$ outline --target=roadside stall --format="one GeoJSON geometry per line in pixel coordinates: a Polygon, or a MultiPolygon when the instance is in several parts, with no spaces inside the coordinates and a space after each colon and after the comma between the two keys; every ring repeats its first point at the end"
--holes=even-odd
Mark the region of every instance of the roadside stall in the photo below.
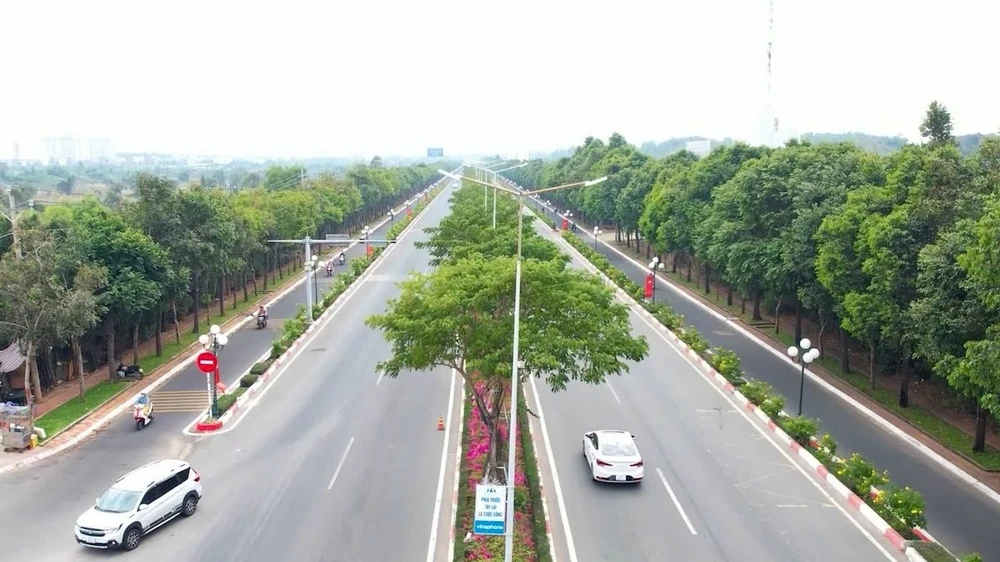
{"type": "Polygon", "coordinates": [[[30,406],[20,406],[7,403],[0,405],[0,441],[5,452],[15,451],[22,452],[32,447],[32,437],[34,433],[33,418],[30,406]]]}

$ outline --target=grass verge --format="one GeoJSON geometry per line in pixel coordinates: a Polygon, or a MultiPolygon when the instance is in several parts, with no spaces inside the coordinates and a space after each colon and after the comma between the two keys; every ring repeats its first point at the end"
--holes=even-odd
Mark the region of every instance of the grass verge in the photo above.
{"type": "Polygon", "coordinates": [[[97,383],[87,390],[83,398],[75,397],[35,420],[35,425],[44,429],[46,436],[46,441],[56,434],[127,389],[134,382],[129,380],[116,381],[104,380],[97,383]]]}

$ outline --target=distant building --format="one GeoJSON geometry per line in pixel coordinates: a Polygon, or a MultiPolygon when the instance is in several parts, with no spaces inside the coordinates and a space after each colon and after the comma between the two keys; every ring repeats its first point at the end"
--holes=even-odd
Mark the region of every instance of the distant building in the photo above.
{"type": "Polygon", "coordinates": [[[712,140],[697,140],[695,141],[686,141],[686,150],[694,154],[699,157],[702,157],[710,153],[712,148],[712,140]]]}
{"type": "Polygon", "coordinates": [[[73,137],[46,137],[44,141],[47,159],[50,164],[66,164],[74,162],[78,160],[78,151],[77,140],[73,137]]]}
{"type": "Polygon", "coordinates": [[[111,143],[110,139],[104,138],[99,139],[88,139],[88,149],[87,160],[100,161],[104,162],[109,161],[112,157],[111,143]]]}

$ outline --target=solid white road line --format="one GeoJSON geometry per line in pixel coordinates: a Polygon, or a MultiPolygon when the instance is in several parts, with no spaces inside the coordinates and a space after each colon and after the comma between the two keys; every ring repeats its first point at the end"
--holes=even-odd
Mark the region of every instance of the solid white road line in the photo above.
{"type": "MultiPolygon", "coordinates": [[[[342,295],[341,304],[331,312],[324,312],[324,316],[329,313],[328,317],[322,320],[313,330],[312,334],[307,337],[293,354],[271,377],[270,382],[263,387],[256,397],[246,403],[242,410],[243,414],[236,418],[233,423],[219,430],[208,433],[202,433],[190,430],[198,421],[204,418],[204,412],[190,422],[182,432],[187,435],[207,437],[221,435],[234,430],[246,418],[250,410],[260,404],[263,398],[288,369],[336,316],[340,311],[344,309],[354,295],[364,286],[366,281],[385,263],[389,255],[397,248],[399,244],[391,244],[380,256],[380,261],[374,264],[357,279],[349,290],[342,295]]],[[[438,201],[443,192],[437,195],[412,221],[397,238],[397,242],[415,227],[432,205],[438,201]]]]}
{"type": "Polygon", "coordinates": [[[448,444],[449,436],[452,430],[452,414],[457,376],[456,371],[452,369],[446,418],[445,429],[438,480],[432,519],[427,557],[427,562],[434,562],[436,551],[438,528],[443,499],[444,481],[448,459],[448,444]]]}
{"type": "Polygon", "coordinates": [[[545,449],[552,475],[553,486],[562,520],[570,562],[578,562],[577,555],[571,529],[558,475],[558,471],[556,466],[543,410],[534,377],[529,377],[530,382],[535,399],[535,409],[537,413],[545,449]]]}
{"type": "MultiPolygon", "coordinates": [[[[734,408],[760,434],[825,497],[884,555],[886,559],[892,561],[896,560],[860,522],[856,519],[817,481],[812,477],[811,473],[805,470],[798,461],[787,453],[785,446],[774,440],[772,433],[761,426],[744,410],[740,408],[733,398],[706,376],[702,372],[689,356],[676,347],[661,331],[642,315],[637,312],[638,303],[617,296],[616,298],[629,306],[630,312],[645,324],[686,362],[688,363],[696,374],[734,408]]],[[[588,271],[592,273],[599,273],[596,267],[588,261],[574,248],[567,242],[560,238],[557,243],[561,243],[575,262],[579,263],[588,271]]]]}
{"type": "MultiPolygon", "coordinates": [[[[804,371],[811,381],[827,392],[848,404],[884,430],[908,444],[917,450],[960,480],[978,491],[995,502],[1000,504],[1000,493],[992,489],[972,475],[898,427],[887,419],[830,383],[810,369],[804,371]]],[[[799,371],[799,365],[782,353],[745,328],[733,318],[723,315],[680,287],[671,279],[662,274],[658,274],[661,279],[672,291],[738,332],[778,359],[794,368],[797,375],[799,371]]],[[[623,252],[614,245],[598,239],[601,245],[605,246],[634,265],[645,270],[647,266],[623,252]]]]}
{"type": "Polygon", "coordinates": [[[327,489],[328,491],[332,489],[342,469],[347,457],[350,450],[355,440],[352,436],[341,458],[331,479],[327,489]]]}
{"type": "Polygon", "coordinates": [[[677,510],[683,519],[692,535],[698,535],[693,525],[665,477],[660,468],[656,468],[656,472],[658,475],[660,480],[666,489],[677,510]]]}
{"type": "Polygon", "coordinates": [[[621,404],[621,401],[618,395],[609,381],[605,381],[606,384],[618,404],[621,404]]]}
{"type": "Polygon", "coordinates": [[[380,370],[377,378],[376,385],[377,386],[380,384],[384,376],[384,370],[380,370]]]}

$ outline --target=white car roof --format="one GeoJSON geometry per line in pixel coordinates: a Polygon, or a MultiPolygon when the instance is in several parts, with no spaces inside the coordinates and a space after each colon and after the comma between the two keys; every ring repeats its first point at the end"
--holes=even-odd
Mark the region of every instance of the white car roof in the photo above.
{"type": "Polygon", "coordinates": [[[616,443],[626,443],[633,442],[632,434],[623,430],[598,430],[593,433],[596,433],[601,441],[606,441],[616,443]]]}
{"type": "Polygon", "coordinates": [[[190,466],[186,461],[171,459],[165,459],[152,462],[134,470],[121,477],[113,486],[118,489],[141,492],[146,490],[152,485],[190,466]]]}

